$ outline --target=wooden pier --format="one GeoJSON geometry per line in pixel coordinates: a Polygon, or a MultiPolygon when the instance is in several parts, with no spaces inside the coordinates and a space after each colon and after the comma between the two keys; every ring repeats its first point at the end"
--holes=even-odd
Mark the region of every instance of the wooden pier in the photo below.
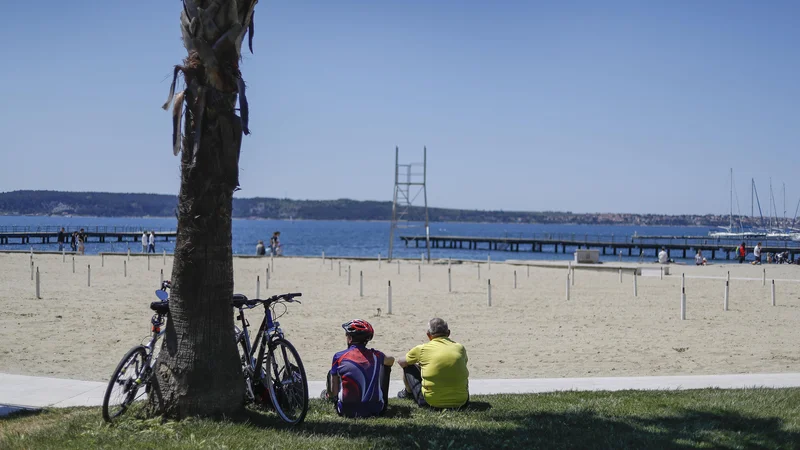
{"type": "MultiPolygon", "coordinates": [[[[156,241],[168,242],[175,239],[177,232],[173,230],[128,227],[102,226],[96,227],[65,227],[65,244],[69,244],[73,232],[83,229],[86,236],[86,243],[138,242],[141,240],[143,230],[154,231],[156,241]]],[[[61,227],[0,227],[0,245],[44,245],[57,243],[58,235],[61,227]]]]}
{"type": "MultiPolygon", "coordinates": [[[[566,234],[542,234],[531,237],[498,237],[450,236],[399,236],[407,248],[411,242],[416,247],[425,247],[426,238],[430,240],[431,248],[518,252],[522,251],[564,253],[578,249],[599,249],[602,255],[616,255],[623,254],[629,257],[647,256],[655,258],[661,248],[665,248],[670,258],[693,258],[697,250],[701,250],[708,260],[736,258],[736,251],[742,240],[718,239],[700,236],[669,237],[665,236],[650,237],[646,236],[597,236],[566,234]]],[[[800,242],[788,241],[773,241],[761,240],[764,259],[767,253],[775,253],[788,251],[792,260],[800,253],[800,242]]],[[[753,240],[745,240],[747,249],[750,255],[757,242],[753,240]]]]}

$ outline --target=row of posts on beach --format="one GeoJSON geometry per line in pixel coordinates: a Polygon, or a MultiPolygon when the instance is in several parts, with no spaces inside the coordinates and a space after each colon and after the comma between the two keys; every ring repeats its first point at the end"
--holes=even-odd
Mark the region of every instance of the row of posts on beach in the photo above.
{"type": "MultiPolygon", "coordinates": [[[[30,256],[31,281],[35,281],[35,294],[37,299],[41,299],[41,275],[38,266],[35,266],[34,259],[34,251],[31,247],[30,256]]],[[[131,257],[131,252],[129,248],[126,257],[123,261],[122,267],[123,271],[123,277],[127,278],[128,274],[128,263],[131,257]]],[[[266,287],[269,288],[270,271],[270,267],[274,267],[274,257],[271,256],[269,266],[266,270],[266,287]]],[[[91,265],[87,264],[87,287],[91,287],[91,265]]],[[[151,254],[146,254],[147,266],[147,270],[151,271],[151,254]]],[[[72,274],[76,273],[75,256],[71,256],[72,270],[72,274]]],[[[162,251],[162,264],[166,267],[166,250],[162,251]]],[[[164,270],[160,268],[160,275],[159,286],[164,280],[164,270]]],[[[105,267],[105,254],[101,252],[101,267],[105,267]]],[[[62,250],[62,262],[66,264],[66,251],[62,250]]]]}
{"type": "MultiPolygon", "coordinates": [[[[30,258],[31,280],[35,282],[35,293],[37,299],[41,299],[41,276],[38,268],[34,262],[34,254],[31,248],[30,258]]],[[[570,301],[570,288],[575,285],[575,267],[570,262],[568,266],[565,287],[565,299],[570,301]]],[[[680,292],[680,320],[686,320],[686,289],[685,274],[682,274],[680,292]]],[[[723,311],[728,311],[729,307],[730,281],[730,272],[728,271],[724,286],[723,305],[723,311]]],[[[270,256],[270,262],[265,272],[265,288],[269,290],[269,283],[274,270],[274,258],[270,256]]],[[[636,267],[629,270],[632,274],[633,296],[638,298],[638,275],[636,267]]],[[[391,280],[387,280],[387,312],[392,315],[392,289],[391,280]]],[[[487,306],[492,307],[492,287],[491,278],[487,278],[487,306]]],[[[359,296],[364,297],[364,278],[363,271],[359,271],[359,296]]],[[[775,281],[774,278],[771,282],[771,305],[776,307],[776,294],[775,281]]],[[[452,279],[451,260],[448,258],[448,292],[452,292],[452,279]]],[[[422,282],[422,267],[424,263],[424,255],[422,255],[420,262],[417,266],[418,282],[422,282]]],[[[127,278],[127,263],[132,255],[128,249],[127,257],[123,262],[123,276],[127,278]]],[[[259,274],[256,278],[256,298],[260,298],[261,279],[259,274]]],[[[87,265],[87,287],[91,287],[91,265],[87,265]]],[[[351,265],[346,267],[347,285],[351,286],[351,265]]],[[[517,270],[513,270],[513,288],[517,290],[517,270]]],[[[766,269],[762,269],[762,286],[766,286],[766,269]]],[[[623,284],[623,268],[618,268],[619,282],[623,284]]],[[[481,263],[476,264],[477,272],[477,278],[481,280],[481,263]]],[[[338,275],[342,277],[342,261],[338,259],[338,275]]],[[[487,271],[491,271],[491,258],[490,255],[487,259],[487,271]]],[[[75,265],[75,257],[72,255],[72,272],[76,274],[75,265]]],[[[401,266],[400,261],[396,259],[397,273],[400,274],[401,266]]],[[[162,254],[162,264],[166,266],[166,253],[165,250],[162,254]]],[[[377,260],[379,270],[382,264],[382,259],[379,253],[377,260]]],[[[530,265],[526,265],[526,277],[530,278],[530,265]]],[[[164,281],[164,270],[160,269],[160,283],[164,281]]],[[[662,281],[664,277],[664,269],[662,265],[659,276],[662,281]]],[[[101,254],[101,267],[104,267],[105,254],[101,254]]],[[[149,253],[147,259],[147,271],[151,268],[149,253]]],[[[329,258],[331,271],[334,267],[334,259],[329,258]]],[[[66,262],[66,253],[62,251],[62,262],[66,262]]],[[[322,265],[327,261],[323,251],[322,256],[322,265]]]]}

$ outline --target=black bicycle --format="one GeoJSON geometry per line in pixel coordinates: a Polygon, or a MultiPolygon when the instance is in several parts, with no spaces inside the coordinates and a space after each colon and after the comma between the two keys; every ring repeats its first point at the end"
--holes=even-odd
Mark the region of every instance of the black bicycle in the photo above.
{"type": "Polygon", "coordinates": [[[303,295],[297,292],[272,296],[267,299],[250,299],[240,294],[235,294],[231,305],[239,310],[236,319],[241,322],[242,328],[236,327],[236,339],[240,354],[246,385],[246,400],[250,403],[274,409],[283,421],[293,425],[303,422],[308,410],[308,383],[305,371],[299,355],[293,345],[286,339],[276,319],[287,312],[286,303],[301,303],[294,299],[303,295]],[[244,310],[254,308],[260,305],[264,306],[264,317],[252,345],[250,341],[249,324],[244,315],[244,310]],[[280,305],[285,309],[277,316],[274,309],[280,305]]]}
{"type": "Polygon", "coordinates": [[[155,313],[151,319],[151,335],[146,343],[134,347],[129,350],[118,364],[109,382],[103,399],[102,414],[105,421],[109,423],[126,412],[133,403],[149,391],[154,366],[160,346],[159,341],[164,333],[165,318],[169,311],[168,294],[166,290],[171,287],[170,281],[163,281],[160,290],[155,291],[159,301],[151,303],[150,307],[155,313]],[[140,393],[141,387],[145,387],[144,392],[140,393]]]}

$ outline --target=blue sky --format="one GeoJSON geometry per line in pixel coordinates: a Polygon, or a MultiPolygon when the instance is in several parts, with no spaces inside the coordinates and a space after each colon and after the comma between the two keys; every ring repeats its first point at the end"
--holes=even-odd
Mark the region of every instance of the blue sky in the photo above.
{"type": "MultiPolygon", "coordinates": [[[[236,195],[322,199],[343,198],[391,200],[395,145],[400,147],[402,161],[419,161],[423,145],[428,145],[429,201],[433,206],[513,210],[569,210],[579,212],[727,213],[728,209],[728,169],[734,167],[742,212],[749,211],[749,178],[755,177],[764,204],[770,176],[777,192],[784,181],[791,216],[798,197],[800,78],[800,1],[611,1],[607,2],[465,1],[261,1],[256,10],[255,55],[245,54],[242,69],[248,85],[252,135],[244,139],[240,164],[242,190],[236,195]]],[[[0,5],[0,46],[4,68],[0,73],[0,191],[35,189],[178,193],[179,163],[170,148],[170,115],[159,108],[168,94],[170,68],[184,57],[179,30],[180,0],[143,0],[135,2],[43,1],[0,5]]]]}

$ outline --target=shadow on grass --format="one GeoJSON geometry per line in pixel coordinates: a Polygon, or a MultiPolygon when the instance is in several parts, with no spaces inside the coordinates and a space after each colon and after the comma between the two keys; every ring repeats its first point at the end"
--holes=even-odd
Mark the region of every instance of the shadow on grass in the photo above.
{"type": "Polygon", "coordinates": [[[294,433],[367,439],[380,448],[564,448],[740,448],[800,448],[800,433],[784,430],[782,419],[744,416],[734,412],[705,412],[685,410],[676,415],[647,418],[628,417],[622,418],[605,417],[588,410],[583,412],[555,413],[527,413],[502,412],[498,414],[463,411],[438,412],[430,414],[430,419],[422,423],[405,420],[390,422],[380,419],[342,422],[334,419],[314,420],[290,431],[294,433]]]}
{"type": "Polygon", "coordinates": [[[43,409],[37,408],[31,408],[13,405],[0,404],[0,421],[7,420],[16,419],[29,416],[37,415],[41,413],[43,409]]]}

